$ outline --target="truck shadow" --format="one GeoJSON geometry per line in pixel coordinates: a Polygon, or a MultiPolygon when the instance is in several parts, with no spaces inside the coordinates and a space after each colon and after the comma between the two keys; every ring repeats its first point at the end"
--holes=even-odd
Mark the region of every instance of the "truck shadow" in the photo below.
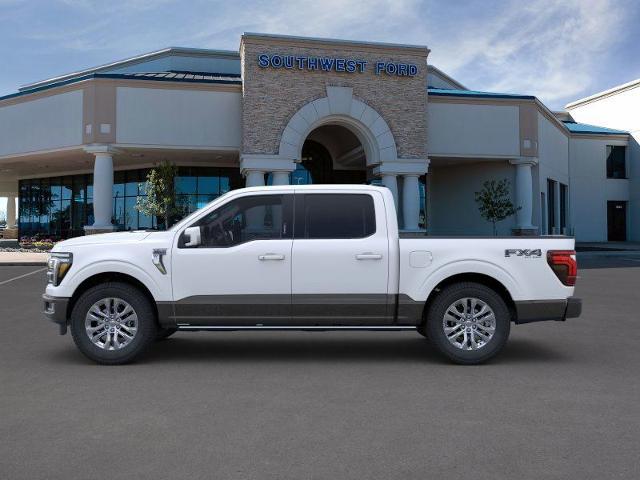
{"type": "MultiPolygon", "coordinates": [[[[288,338],[243,337],[239,335],[235,338],[227,334],[226,338],[203,335],[199,339],[193,336],[181,338],[179,333],[169,340],[160,342],[153,346],[140,362],[145,363],[195,363],[204,361],[238,363],[265,362],[294,362],[325,363],[337,362],[416,363],[449,364],[423,337],[385,338],[366,337],[354,338],[306,338],[299,336],[292,336],[288,338]]],[[[508,343],[503,352],[491,364],[509,364],[545,362],[566,360],[568,356],[541,343],[522,339],[514,339],[508,343]]]]}

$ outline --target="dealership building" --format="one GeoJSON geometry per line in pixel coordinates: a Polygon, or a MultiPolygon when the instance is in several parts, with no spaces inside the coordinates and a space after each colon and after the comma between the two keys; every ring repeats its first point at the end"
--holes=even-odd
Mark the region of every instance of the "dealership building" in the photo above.
{"type": "Polygon", "coordinates": [[[640,80],[572,103],[562,112],[552,112],[534,96],[470,90],[428,62],[428,47],[348,41],[246,33],[241,38],[239,51],[170,48],[23,86],[14,94],[0,97],[0,197],[9,197],[7,215],[10,235],[62,238],[89,233],[163,226],[135,209],[137,198],[145,194],[143,182],[149,169],[165,159],[179,166],[176,188],[184,209],[194,211],[228,190],[245,186],[319,183],[379,183],[393,191],[401,229],[437,235],[491,235],[491,225],[480,217],[474,196],[486,180],[507,179],[517,214],[499,223],[499,234],[569,234],[581,241],[640,241],[640,80]]]}

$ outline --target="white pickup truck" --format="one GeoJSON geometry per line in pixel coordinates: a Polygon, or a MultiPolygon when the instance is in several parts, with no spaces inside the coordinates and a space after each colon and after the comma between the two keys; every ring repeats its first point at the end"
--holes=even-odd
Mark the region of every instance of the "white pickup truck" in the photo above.
{"type": "Polygon", "coordinates": [[[69,326],[76,345],[88,358],[103,364],[123,364],[136,358],[156,339],[166,337],[179,330],[416,330],[452,361],[463,364],[481,363],[497,354],[507,342],[511,322],[518,324],[542,320],[562,320],[580,315],[581,301],[573,296],[577,270],[573,238],[561,237],[444,238],[399,233],[393,195],[384,187],[341,185],[255,187],[231,191],[179,222],[168,231],[135,231],[79,237],[56,244],[48,264],[48,284],[44,297],[44,314],[59,325],[63,335],[69,326]]]}

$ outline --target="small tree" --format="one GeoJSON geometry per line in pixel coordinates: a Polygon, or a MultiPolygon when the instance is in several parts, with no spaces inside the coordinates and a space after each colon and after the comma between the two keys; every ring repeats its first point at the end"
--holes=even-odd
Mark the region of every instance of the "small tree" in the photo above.
{"type": "Polygon", "coordinates": [[[146,196],[139,196],[137,199],[136,209],[140,212],[149,216],[155,216],[163,218],[165,223],[165,228],[169,229],[171,220],[175,216],[183,213],[183,210],[178,203],[175,188],[174,180],[178,172],[178,167],[167,161],[163,161],[157,166],[150,170],[146,179],[146,186],[142,183],[139,189],[146,188],[146,196]]]}
{"type": "Polygon", "coordinates": [[[482,190],[475,193],[475,200],[478,205],[479,212],[484,219],[492,223],[494,237],[497,236],[497,223],[515,214],[521,207],[515,207],[511,201],[509,183],[507,179],[498,181],[492,180],[484,182],[482,190]]]}

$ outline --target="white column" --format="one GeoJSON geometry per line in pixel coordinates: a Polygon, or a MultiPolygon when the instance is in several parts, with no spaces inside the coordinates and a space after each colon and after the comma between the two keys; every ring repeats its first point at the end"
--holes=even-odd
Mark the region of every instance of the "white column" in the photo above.
{"type": "Polygon", "coordinates": [[[264,178],[265,172],[261,170],[247,170],[245,174],[246,178],[246,187],[250,187],[263,186],[265,185],[265,180],[264,178]]]}
{"type": "Polygon", "coordinates": [[[516,166],[516,176],[515,187],[516,207],[520,207],[516,214],[516,226],[518,230],[532,230],[537,228],[532,224],[533,202],[533,185],[532,166],[537,163],[535,159],[517,159],[510,162],[516,166]]]}
{"type": "Polygon", "coordinates": [[[15,196],[7,196],[6,219],[6,228],[11,229],[16,228],[16,207],[15,196]]]}
{"type": "Polygon", "coordinates": [[[275,171],[271,173],[273,174],[273,180],[272,184],[275,185],[289,185],[289,172],[287,171],[275,171]]]}
{"type": "Polygon", "coordinates": [[[396,158],[382,163],[373,169],[373,174],[380,177],[384,186],[390,189],[394,197],[397,210],[402,212],[402,225],[400,225],[403,230],[411,230],[415,231],[419,230],[420,202],[420,192],[419,177],[427,173],[430,163],[429,159],[398,159],[396,158]],[[402,183],[398,185],[398,177],[402,177],[402,183]]]}
{"type": "Polygon", "coordinates": [[[112,229],[113,203],[113,159],[111,153],[96,153],[94,165],[93,198],[94,218],[93,229],[112,229]]]}
{"type": "Polygon", "coordinates": [[[403,229],[406,230],[413,231],[418,230],[418,225],[420,209],[419,179],[419,175],[403,175],[403,188],[402,192],[403,200],[403,229]]]}
{"type": "Polygon", "coordinates": [[[93,199],[94,221],[93,225],[85,226],[86,233],[95,233],[113,230],[112,220],[113,212],[113,156],[116,150],[107,145],[91,145],[84,148],[86,152],[94,155],[93,190],[93,199]]]}
{"type": "Polygon", "coordinates": [[[397,178],[397,174],[382,174],[382,184],[390,190],[393,196],[396,210],[398,210],[399,206],[397,178]]]}

